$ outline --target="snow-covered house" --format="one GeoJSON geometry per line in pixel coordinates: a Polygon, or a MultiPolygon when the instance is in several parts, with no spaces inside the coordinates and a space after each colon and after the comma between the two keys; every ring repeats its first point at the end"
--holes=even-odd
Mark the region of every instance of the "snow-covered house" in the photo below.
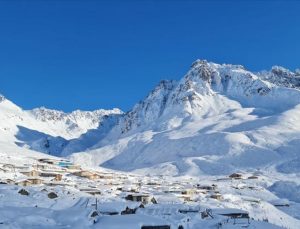
{"type": "Polygon", "coordinates": [[[72,173],[73,175],[81,177],[87,178],[91,180],[95,180],[101,178],[99,177],[101,176],[96,173],[90,171],[82,170],[80,171],[79,171],[72,173]]]}
{"type": "Polygon", "coordinates": [[[256,175],[252,175],[247,178],[248,179],[258,179],[258,176],[256,175]]]}
{"type": "Polygon", "coordinates": [[[203,190],[212,191],[216,190],[217,186],[215,185],[203,185],[197,184],[197,189],[203,190]]]}
{"type": "Polygon", "coordinates": [[[82,192],[83,192],[93,195],[100,195],[101,193],[102,192],[98,189],[94,188],[80,188],[82,189],[78,189],[82,192]]]}
{"type": "Polygon", "coordinates": [[[44,171],[40,173],[40,176],[43,177],[53,177],[55,181],[61,181],[62,179],[62,177],[63,175],[59,173],[53,172],[46,172],[44,171]]]}
{"type": "Polygon", "coordinates": [[[78,170],[82,167],[80,165],[76,165],[69,161],[65,161],[64,160],[60,161],[56,164],[59,166],[63,168],[74,170],[78,170]]]}
{"type": "Polygon", "coordinates": [[[170,229],[171,228],[170,225],[148,225],[146,226],[142,226],[141,229],[170,229]]]}
{"type": "Polygon", "coordinates": [[[221,194],[217,193],[210,195],[210,198],[218,200],[222,200],[223,198],[221,194]]]}
{"type": "Polygon", "coordinates": [[[30,177],[26,179],[31,182],[32,185],[38,185],[43,183],[43,180],[38,177],[30,177]]]}
{"type": "Polygon", "coordinates": [[[126,196],[125,199],[128,200],[132,201],[141,202],[145,204],[149,203],[151,200],[151,199],[150,195],[146,194],[130,194],[126,196]]]}
{"type": "Polygon", "coordinates": [[[193,189],[186,189],[182,191],[181,194],[184,195],[193,195],[197,193],[197,190],[193,189]]]}
{"type": "Polygon", "coordinates": [[[40,172],[39,174],[39,171],[33,169],[27,168],[29,169],[25,169],[18,171],[21,173],[26,176],[30,177],[34,177],[39,176],[40,172]]]}
{"type": "Polygon", "coordinates": [[[39,162],[48,164],[52,164],[53,165],[58,163],[59,161],[59,160],[47,158],[42,158],[38,159],[39,162]]]}
{"type": "Polygon", "coordinates": [[[32,184],[32,182],[30,180],[26,179],[20,179],[22,180],[18,180],[14,183],[17,185],[24,186],[31,186],[32,184]]]}
{"type": "Polygon", "coordinates": [[[234,221],[233,223],[235,224],[237,219],[247,219],[248,224],[250,219],[249,214],[248,212],[240,209],[226,208],[223,209],[215,209],[212,211],[214,215],[219,215],[224,216],[229,218],[227,219],[233,219],[234,221]]]}
{"type": "Polygon", "coordinates": [[[229,174],[229,178],[236,179],[241,179],[242,177],[242,175],[238,173],[234,173],[230,175],[229,174]]]}

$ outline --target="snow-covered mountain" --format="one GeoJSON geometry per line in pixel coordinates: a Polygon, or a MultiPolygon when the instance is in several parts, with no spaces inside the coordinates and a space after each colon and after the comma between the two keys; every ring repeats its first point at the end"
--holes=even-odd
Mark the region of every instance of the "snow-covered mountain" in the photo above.
{"type": "Polygon", "coordinates": [[[287,168],[283,161],[300,160],[297,151],[300,141],[300,92],[297,88],[296,74],[290,77],[289,87],[282,85],[274,79],[278,74],[273,76],[267,71],[268,81],[263,73],[255,74],[250,72],[238,65],[221,65],[199,60],[194,63],[186,75],[179,81],[163,81],[141,102],[136,105],[131,111],[120,117],[118,124],[99,142],[85,152],[73,154],[72,158],[78,162],[90,165],[99,165],[116,169],[175,174],[191,174],[196,175],[202,173],[214,174],[225,173],[244,168],[260,168],[266,166],[276,165],[287,168]]]}
{"type": "Polygon", "coordinates": [[[17,145],[19,147],[23,147],[48,154],[59,155],[71,139],[75,139],[78,138],[89,130],[96,129],[104,122],[112,116],[117,116],[123,113],[118,109],[109,110],[83,111],[74,111],[70,113],[65,113],[61,111],[47,109],[43,107],[30,110],[23,110],[19,107],[1,95],[0,98],[0,141],[3,144],[17,145]]]}
{"type": "Polygon", "coordinates": [[[192,65],[187,74],[179,81],[161,81],[145,99],[137,104],[126,114],[117,109],[108,111],[102,110],[91,112],[75,111],[67,114],[62,112],[40,108],[29,111],[24,111],[2,96],[0,100],[0,141],[18,147],[25,147],[42,152],[69,157],[78,163],[90,166],[102,166],[119,170],[134,171],[142,173],[187,174],[191,175],[206,174],[222,174],[241,169],[255,169],[269,167],[274,167],[284,173],[300,172],[300,156],[298,150],[300,146],[300,82],[299,71],[293,72],[281,67],[274,67],[269,71],[253,73],[238,65],[219,64],[208,62],[204,60],[197,60],[192,65]]]}
{"type": "Polygon", "coordinates": [[[295,72],[292,72],[289,70],[279,66],[273,66],[271,70],[272,71],[263,71],[258,73],[259,77],[264,80],[268,81],[279,86],[294,88],[296,88],[300,89],[300,70],[298,69],[297,68],[295,72]]]}

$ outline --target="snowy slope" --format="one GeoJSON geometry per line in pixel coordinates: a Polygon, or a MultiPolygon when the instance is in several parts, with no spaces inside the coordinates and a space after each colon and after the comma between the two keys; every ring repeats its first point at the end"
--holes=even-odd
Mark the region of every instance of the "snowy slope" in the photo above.
{"type": "Polygon", "coordinates": [[[23,110],[3,96],[0,96],[0,141],[6,144],[28,148],[41,152],[51,154],[60,155],[61,151],[68,143],[70,139],[78,138],[90,130],[96,129],[111,116],[118,115],[122,113],[119,109],[108,110],[84,111],[79,111],[79,110],[69,113],[65,113],[61,111],[52,110],[44,108],[44,107],[31,110],[23,110]]]}
{"type": "MultiPolygon", "coordinates": [[[[295,85],[289,87],[268,81],[238,65],[221,65],[199,60],[194,63],[188,73],[179,82],[169,81],[163,81],[141,102],[123,116],[115,127],[99,142],[85,152],[73,154],[71,157],[78,162],[88,165],[100,165],[114,169],[146,171],[163,173],[196,175],[201,173],[210,174],[228,173],[237,169],[250,168],[260,168],[273,165],[284,166],[279,164],[300,159],[297,150],[299,146],[300,132],[300,92],[295,85]]],[[[299,167],[294,170],[300,171],[299,167]]]]}

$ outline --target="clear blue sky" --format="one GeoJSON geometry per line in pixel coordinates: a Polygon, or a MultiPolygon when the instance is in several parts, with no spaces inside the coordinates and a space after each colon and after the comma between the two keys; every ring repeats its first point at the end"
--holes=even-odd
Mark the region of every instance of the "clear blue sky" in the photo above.
{"type": "Polygon", "coordinates": [[[293,70],[300,67],[300,1],[273,1],[269,0],[243,1],[234,0],[230,1],[170,1],[124,1],[89,1],[85,0],[45,1],[34,0],[30,1],[6,1],[0,0],[0,92],[19,105],[27,109],[40,106],[70,111],[75,109],[94,110],[92,109],[118,107],[126,111],[145,96],[162,79],[180,79],[186,72],[193,61],[198,58],[223,63],[241,64],[251,70],[269,69],[273,65],[282,65],[293,70]]]}

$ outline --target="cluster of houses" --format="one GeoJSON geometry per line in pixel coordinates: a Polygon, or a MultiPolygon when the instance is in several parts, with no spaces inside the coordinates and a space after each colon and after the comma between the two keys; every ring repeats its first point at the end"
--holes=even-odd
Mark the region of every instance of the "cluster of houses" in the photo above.
{"type": "MultiPolygon", "coordinates": [[[[12,184],[23,186],[43,185],[52,186],[71,186],[82,192],[92,195],[96,195],[109,194],[121,197],[129,201],[140,202],[144,204],[151,203],[157,203],[157,201],[151,193],[155,193],[160,196],[163,195],[171,195],[183,202],[197,202],[199,195],[209,198],[221,201],[223,197],[216,184],[191,184],[189,180],[174,181],[166,182],[166,180],[150,177],[144,177],[136,175],[113,172],[105,172],[88,169],[84,169],[79,165],[74,164],[69,161],[47,158],[40,158],[33,164],[25,164],[21,166],[10,164],[0,164],[0,172],[15,174],[9,178],[0,180],[1,183],[12,184]]],[[[230,179],[234,180],[249,179],[258,179],[258,175],[253,175],[246,177],[238,173],[234,173],[223,179],[230,179]]]]}
{"type": "MultiPolygon", "coordinates": [[[[223,201],[222,192],[219,191],[218,182],[229,181],[233,188],[240,189],[244,187],[233,184],[246,180],[260,179],[257,174],[248,175],[237,173],[215,180],[210,183],[195,183],[195,180],[190,180],[191,178],[182,179],[179,181],[175,179],[160,179],[160,177],[140,176],[127,173],[116,172],[88,169],[83,168],[66,160],[62,160],[46,158],[35,159],[35,163],[19,165],[4,163],[0,164],[0,173],[8,175],[0,177],[0,183],[5,184],[10,184],[22,186],[61,186],[74,188],[88,195],[92,195],[96,197],[106,195],[110,197],[114,197],[139,204],[138,208],[142,208],[148,204],[160,204],[161,197],[170,197],[170,203],[174,203],[175,200],[182,204],[195,203],[199,202],[199,197],[209,199],[212,201],[223,201]]],[[[232,218],[249,218],[248,213],[241,211],[222,212],[218,215],[229,216],[232,218]]],[[[114,211],[105,213],[111,215],[135,214],[137,208],[131,208],[128,207],[120,212],[114,211]]],[[[182,214],[187,214],[193,212],[200,212],[200,210],[188,209],[180,209],[178,212],[182,214]]],[[[245,200],[258,203],[259,200],[249,199],[245,200]]],[[[203,216],[208,216],[212,213],[208,212],[203,212],[203,216]]],[[[170,228],[166,224],[160,228],[170,228]]],[[[249,189],[255,189],[255,186],[248,186],[249,189]]],[[[153,228],[150,226],[145,226],[142,228],[153,228]]]]}
{"type": "MultiPolygon", "coordinates": [[[[89,180],[104,179],[113,179],[111,174],[100,173],[95,171],[82,169],[81,166],[72,163],[66,160],[61,160],[45,158],[36,159],[36,163],[32,164],[25,164],[21,166],[12,164],[4,163],[0,164],[0,173],[8,174],[7,178],[1,176],[0,183],[5,184],[12,184],[22,186],[33,186],[37,185],[58,186],[70,186],[77,187],[76,183],[72,182],[72,180],[67,178],[70,176],[74,176],[80,178],[85,178],[89,180]]],[[[79,190],[86,192],[90,194],[98,194],[102,193],[99,190],[95,191],[96,190],[85,189],[79,190]]]]}

